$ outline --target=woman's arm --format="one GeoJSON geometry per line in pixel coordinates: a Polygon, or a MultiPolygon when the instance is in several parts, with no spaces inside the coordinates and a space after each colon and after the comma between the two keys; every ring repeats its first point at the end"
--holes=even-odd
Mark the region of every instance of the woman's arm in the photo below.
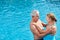
{"type": "Polygon", "coordinates": [[[42,22],[43,27],[46,27],[48,25],[43,23],[42,22]]]}
{"type": "Polygon", "coordinates": [[[51,35],[52,33],[54,35],[56,32],[56,26],[52,27],[51,35]]]}

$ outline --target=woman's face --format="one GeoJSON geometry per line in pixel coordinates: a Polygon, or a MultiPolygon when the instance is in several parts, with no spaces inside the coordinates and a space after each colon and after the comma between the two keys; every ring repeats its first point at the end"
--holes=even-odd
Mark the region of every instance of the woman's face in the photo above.
{"type": "Polygon", "coordinates": [[[47,22],[50,22],[51,20],[52,19],[47,16],[46,18],[47,22]]]}

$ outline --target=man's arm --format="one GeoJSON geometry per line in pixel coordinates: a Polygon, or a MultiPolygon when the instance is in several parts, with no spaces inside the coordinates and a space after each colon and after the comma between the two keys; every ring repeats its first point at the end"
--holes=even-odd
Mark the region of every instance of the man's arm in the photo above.
{"type": "Polygon", "coordinates": [[[42,37],[49,33],[49,32],[44,33],[40,34],[34,25],[32,25],[31,23],[30,28],[33,33],[34,34],[38,36],[38,37],[42,37]]]}
{"type": "Polygon", "coordinates": [[[50,33],[51,29],[49,28],[48,28],[45,30],[43,30],[35,24],[32,25],[36,25],[35,26],[39,32],[39,33],[43,34],[41,33],[46,33],[46,32],[50,33]]]}

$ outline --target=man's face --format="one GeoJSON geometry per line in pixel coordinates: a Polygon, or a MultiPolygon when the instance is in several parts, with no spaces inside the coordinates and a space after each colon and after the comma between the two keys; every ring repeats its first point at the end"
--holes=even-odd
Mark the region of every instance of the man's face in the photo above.
{"type": "Polygon", "coordinates": [[[35,15],[37,16],[32,16],[33,20],[36,22],[37,22],[39,18],[38,14],[35,15]]]}

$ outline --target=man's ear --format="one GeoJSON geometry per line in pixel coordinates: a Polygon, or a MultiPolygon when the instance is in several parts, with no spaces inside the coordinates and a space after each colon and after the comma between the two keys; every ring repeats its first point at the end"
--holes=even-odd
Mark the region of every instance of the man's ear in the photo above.
{"type": "Polygon", "coordinates": [[[33,16],[32,17],[33,19],[33,16]]]}

